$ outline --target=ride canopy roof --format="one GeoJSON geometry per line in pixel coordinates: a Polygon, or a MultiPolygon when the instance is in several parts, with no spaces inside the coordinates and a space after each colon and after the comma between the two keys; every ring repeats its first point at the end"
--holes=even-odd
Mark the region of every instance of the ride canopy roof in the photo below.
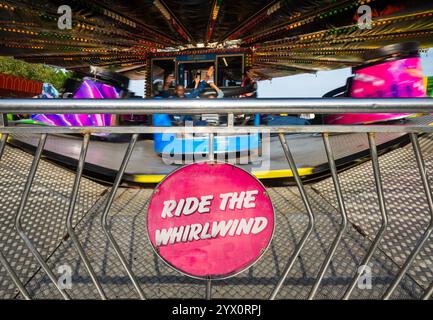
{"type": "Polygon", "coordinates": [[[72,70],[87,70],[89,65],[93,65],[117,70],[128,67],[145,67],[150,56],[171,52],[186,52],[192,54],[199,54],[221,50],[248,50],[252,56],[251,64],[258,73],[270,77],[274,77],[328,70],[357,65],[361,62],[364,51],[393,43],[408,41],[418,41],[422,48],[433,47],[433,2],[423,0],[364,0],[360,1],[334,0],[239,0],[235,1],[221,0],[138,0],[128,1],[118,0],[54,1],[4,1],[0,2],[0,53],[30,62],[59,66],[72,70]],[[58,8],[66,3],[72,10],[72,29],[60,29],[58,8]],[[358,27],[359,18],[364,19],[363,14],[358,14],[358,8],[365,4],[371,8],[372,20],[371,29],[358,27]]]}

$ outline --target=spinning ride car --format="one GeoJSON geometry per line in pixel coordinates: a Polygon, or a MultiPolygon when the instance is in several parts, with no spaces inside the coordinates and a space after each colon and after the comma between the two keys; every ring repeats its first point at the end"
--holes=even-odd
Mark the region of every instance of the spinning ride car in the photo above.
{"type": "MultiPolygon", "coordinates": [[[[239,98],[254,97],[257,89],[255,83],[245,84],[245,66],[249,53],[243,50],[238,52],[222,51],[217,53],[191,54],[162,54],[151,57],[151,71],[147,80],[151,84],[150,95],[155,98],[169,98],[174,99],[187,98],[191,99],[200,98],[220,98],[224,97],[239,98]]],[[[209,135],[185,134],[178,135],[168,134],[154,134],[154,150],[159,154],[192,154],[209,152],[209,135]]],[[[166,114],[153,115],[153,124],[159,126],[226,126],[229,117],[216,114],[204,114],[196,116],[170,116],[166,114]]],[[[260,140],[258,132],[253,134],[219,135],[213,138],[214,153],[226,153],[241,152],[259,148],[260,140]]],[[[260,115],[244,115],[235,116],[234,125],[239,124],[255,126],[260,124],[260,115]]]]}
{"type": "MultiPolygon", "coordinates": [[[[353,68],[354,76],[348,79],[346,86],[333,91],[324,96],[333,96],[357,98],[417,98],[426,97],[426,88],[425,88],[418,43],[414,42],[408,42],[391,45],[365,52],[364,56],[365,62],[361,65],[353,68]]],[[[326,116],[324,120],[326,124],[364,124],[378,122],[391,121],[406,118],[412,115],[409,114],[339,114],[326,116]]]]}
{"type": "MultiPolygon", "coordinates": [[[[75,74],[72,78],[68,80],[63,93],[63,98],[82,99],[119,99],[128,97],[130,95],[127,89],[128,87],[129,79],[113,72],[99,68],[92,67],[89,74],[75,74]]],[[[34,121],[50,125],[59,126],[115,126],[119,121],[115,115],[107,114],[36,114],[31,116],[34,121]]]]}

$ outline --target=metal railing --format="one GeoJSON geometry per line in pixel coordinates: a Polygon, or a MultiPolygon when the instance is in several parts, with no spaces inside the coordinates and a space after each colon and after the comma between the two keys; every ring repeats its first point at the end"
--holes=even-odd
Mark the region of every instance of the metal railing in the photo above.
{"type": "MultiPolygon", "coordinates": [[[[297,126],[259,126],[253,128],[278,134],[285,155],[308,216],[308,225],[290,257],[278,281],[269,298],[275,299],[292,270],[315,227],[315,215],[286,138],[286,133],[320,133],[322,136],[341,218],[337,233],[308,295],[308,299],[314,299],[325,275],[340,244],[348,224],[348,219],[333,150],[328,135],[336,133],[358,133],[367,134],[381,220],[381,225],[360,265],[367,265],[378,248],[387,230],[389,216],[385,203],[375,135],[379,133],[405,133],[409,134],[430,213],[430,223],[404,263],[383,296],[384,300],[390,298],[433,232],[433,202],[431,188],[418,138],[419,133],[433,133],[433,126],[423,125],[351,125],[341,126],[319,125],[297,126]]],[[[228,115],[230,120],[236,114],[297,114],[306,113],[327,114],[360,113],[433,113],[433,99],[354,100],[350,99],[267,99],[245,100],[24,100],[0,100],[0,114],[36,114],[40,113],[97,114],[197,114],[208,113],[228,115]]],[[[24,242],[64,299],[70,298],[66,290],[58,285],[56,277],[22,226],[22,216],[48,135],[55,134],[83,134],[81,150],[65,223],[67,232],[101,298],[106,299],[107,297],[83,247],[75,232],[72,222],[75,205],[85,162],[91,133],[111,133],[132,134],[129,144],[104,207],[101,219],[101,225],[107,239],[141,299],[147,298],[138,280],[128,263],[111,231],[111,226],[107,218],[140,133],[182,133],[184,128],[178,127],[129,126],[125,127],[75,127],[9,126],[2,120],[0,126],[0,161],[9,135],[18,134],[40,134],[39,141],[15,217],[15,227],[24,242]]],[[[210,137],[228,132],[234,134],[248,132],[251,127],[233,125],[233,121],[229,121],[226,127],[194,127],[194,133],[209,134],[210,137]]],[[[0,252],[0,261],[19,291],[27,300],[31,296],[4,254],[0,252]]],[[[361,274],[354,272],[353,278],[345,292],[343,298],[349,299],[361,274]]],[[[429,299],[433,292],[433,283],[423,294],[421,299],[429,299]]],[[[210,281],[206,287],[206,297],[210,298],[212,289],[210,281]]],[[[209,139],[209,150],[213,150],[212,145],[214,139],[209,139]]]]}

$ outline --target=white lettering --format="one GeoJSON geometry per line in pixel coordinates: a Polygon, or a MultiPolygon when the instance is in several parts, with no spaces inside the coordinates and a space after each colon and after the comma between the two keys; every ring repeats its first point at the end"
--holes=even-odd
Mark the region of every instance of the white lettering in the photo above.
{"type": "Polygon", "coordinates": [[[254,218],[250,218],[248,221],[248,223],[246,219],[242,219],[240,222],[236,232],[236,235],[240,236],[242,232],[245,234],[249,234],[253,226],[255,220],[254,218]]]}
{"type": "Polygon", "coordinates": [[[233,222],[233,224],[229,232],[229,236],[233,236],[235,232],[239,222],[238,218],[237,220],[236,218],[233,222]]]}
{"type": "Polygon", "coordinates": [[[215,238],[219,235],[221,235],[223,237],[226,235],[231,226],[233,222],[233,220],[229,220],[228,222],[224,221],[217,222],[213,222],[212,235],[213,238],[215,238]]]}
{"type": "Polygon", "coordinates": [[[172,231],[173,231],[172,228],[170,228],[168,229],[156,230],[156,236],[155,234],[156,244],[158,246],[163,245],[167,245],[168,242],[170,238],[172,231]]]}
{"type": "Polygon", "coordinates": [[[155,237],[156,246],[164,246],[170,244],[203,240],[220,237],[245,235],[252,234],[257,234],[265,230],[268,224],[268,220],[264,217],[255,217],[257,218],[241,219],[236,219],[225,221],[221,221],[207,222],[203,224],[194,224],[183,226],[172,227],[167,229],[156,230],[155,237]]]}
{"type": "Polygon", "coordinates": [[[225,194],[220,194],[220,198],[222,199],[220,206],[220,210],[224,211],[225,210],[226,210],[227,203],[229,199],[233,194],[234,193],[227,193],[225,194]]]}
{"type": "Polygon", "coordinates": [[[186,215],[190,215],[196,211],[198,211],[197,210],[199,206],[199,201],[197,198],[193,197],[189,198],[187,198],[185,202],[185,206],[183,210],[183,214],[186,215]]]}
{"type": "Polygon", "coordinates": [[[199,235],[202,229],[202,225],[200,224],[193,224],[192,226],[191,224],[191,229],[189,234],[188,241],[196,240],[200,240],[200,239],[199,235]]]}
{"type": "Polygon", "coordinates": [[[212,201],[214,197],[211,195],[207,196],[202,196],[201,199],[198,209],[198,212],[201,213],[201,214],[210,212],[210,208],[207,206],[210,206],[212,201]]]}
{"type": "Polygon", "coordinates": [[[244,208],[255,208],[256,204],[255,203],[255,195],[256,195],[260,192],[257,190],[253,190],[249,191],[246,191],[246,194],[244,202],[244,208]]]}
{"type": "Polygon", "coordinates": [[[212,237],[211,234],[208,233],[210,225],[209,223],[205,223],[205,224],[201,233],[201,236],[200,237],[202,240],[211,238],[212,237]]]}
{"type": "Polygon", "coordinates": [[[185,228],[184,234],[183,234],[182,238],[182,242],[187,242],[188,237],[190,229],[190,225],[187,225],[185,228]]]}
{"type": "Polygon", "coordinates": [[[253,234],[257,234],[259,233],[265,229],[268,223],[267,219],[263,217],[256,217],[255,220],[254,224],[251,230],[252,235],[253,234]]]}
{"type": "Polygon", "coordinates": [[[234,210],[236,205],[236,209],[242,209],[243,202],[245,197],[245,192],[241,192],[238,196],[238,194],[236,191],[231,198],[229,202],[229,209],[234,210]]]}
{"type": "Polygon", "coordinates": [[[180,226],[182,227],[174,227],[172,232],[171,235],[170,240],[170,244],[172,244],[180,242],[184,231],[184,226],[180,226]]]}
{"type": "Polygon", "coordinates": [[[179,217],[181,215],[182,211],[183,207],[184,209],[185,199],[181,199],[177,205],[176,211],[175,212],[175,216],[179,217]]]}
{"type": "Polygon", "coordinates": [[[173,217],[172,212],[172,211],[176,206],[176,201],[172,200],[167,200],[169,201],[164,201],[164,207],[161,216],[162,218],[173,217]]]}

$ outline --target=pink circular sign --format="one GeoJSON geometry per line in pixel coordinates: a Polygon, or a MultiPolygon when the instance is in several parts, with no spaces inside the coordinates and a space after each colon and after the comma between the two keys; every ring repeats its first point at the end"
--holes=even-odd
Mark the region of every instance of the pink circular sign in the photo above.
{"type": "Polygon", "coordinates": [[[176,269],[190,276],[200,278],[224,278],[234,275],[250,266],[261,257],[270,243],[274,229],[274,212],[272,204],[262,184],[247,172],[233,165],[218,163],[201,163],[186,166],[167,176],[156,188],[149,204],[147,220],[148,235],[154,249],[161,258],[176,269]]]}

